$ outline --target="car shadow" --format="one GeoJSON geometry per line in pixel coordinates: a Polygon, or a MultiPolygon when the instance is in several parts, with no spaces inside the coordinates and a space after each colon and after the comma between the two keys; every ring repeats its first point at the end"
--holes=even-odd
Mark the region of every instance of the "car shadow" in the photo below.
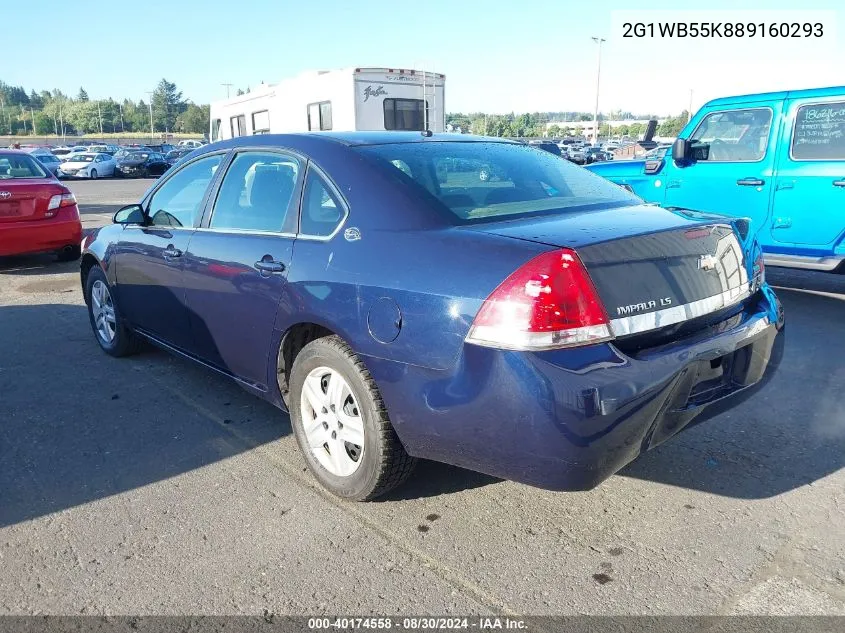
{"type": "Polygon", "coordinates": [[[0,275],[31,276],[38,276],[59,274],[76,273],[79,269],[79,261],[59,261],[54,253],[44,253],[35,255],[13,256],[0,257],[0,275]]]}
{"type": "Polygon", "coordinates": [[[483,487],[489,485],[499,483],[504,480],[488,475],[441,463],[427,460],[420,460],[410,478],[400,487],[373,501],[378,502],[388,502],[435,497],[483,487]]]}
{"type": "MultiPolygon", "coordinates": [[[[644,455],[620,471],[620,475],[743,499],[768,498],[815,482],[845,467],[845,406],[841,403],[845,386],[845,336],[830,336],[845,323],[845,278],[822,273],[800,274],[790,273],[777,275],[778,293],[786,313],[785,350],[781,367],[762,390],[735,408],[703,422],[644,455]],[[787,283],[798,287],[783,287],[787,283]]],[[[775,284],[774,275],[769,275],[769,282],[775,284]]]]}
{"type": "Polygon", "coordinates": [[[287,415],[240,389],[235,383],[163,352],[149,351],[130,358],[116,359],[101,352],[92,334],[86,307],[78,304],[0,306],[0,334],[3,348],[0,365],[0,528],[159,482],[244,453],[291,433],[287,415]],[[197,391],[180,399],[181,390],[197,391]]]}

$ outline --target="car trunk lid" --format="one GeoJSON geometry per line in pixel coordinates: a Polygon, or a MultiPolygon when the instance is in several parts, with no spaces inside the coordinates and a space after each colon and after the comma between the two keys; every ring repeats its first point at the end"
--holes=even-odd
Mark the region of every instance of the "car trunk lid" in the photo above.
{"type": "Polygon", "coordinates": [[[65,188],[53,179],[43,178],[36,179],[6,179],[0,180],[0,223],[5,223],[43,219],[47,213],[50,200],[53,196],[68,192],[65,188]]]}
{"type": "Polygon", "coordinates": [[[738,231],[727,219],[688,215],[650,206],[639,206],[570,213],[475,225],[471,229],[575,250],[589,273],[611,321],[612,330],[617,337],[635,334],[691,320],[736,304],[750,294],[749,273],[738,231]]]}

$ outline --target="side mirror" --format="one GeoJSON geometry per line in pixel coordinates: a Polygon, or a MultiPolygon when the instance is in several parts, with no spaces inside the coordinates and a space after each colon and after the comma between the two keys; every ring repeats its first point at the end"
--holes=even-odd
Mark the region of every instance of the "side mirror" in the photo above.
{"type": "Polygon", "coordinates": [[[123,207],[116,212],[113,217],[113,223],[125,225],[136,224],[144,224],[146,220],[145,214],[141,206],[136,204],[123,207]]]}
{"type": "Polygon", "coordinates": [[[673,144],[672,149],[672,156],[673,160],[682,165],[686,165],[694,162],[691,142],[687,139],[677,138],[673,144]]]}

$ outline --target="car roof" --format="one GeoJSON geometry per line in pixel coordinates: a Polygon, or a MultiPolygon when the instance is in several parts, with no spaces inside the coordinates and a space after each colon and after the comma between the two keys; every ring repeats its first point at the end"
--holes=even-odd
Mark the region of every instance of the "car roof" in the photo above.
{"type": "Polygon", "coordinates": [[[418,131],[357,131],[355,132],[312,132],[299,135],[284,135],[288,136],[318,136],[332,139],[346,145],[374,145],[422,142],[494,142],[511,143],[515,142],[508,139],[487,137],[465,134],[436,133],[428,136],[418,131]]]}
{"type": "Polygon", "coordinates": [[[750,94],[718,98],[707,102],[704,106],[714,106],[756,102],[761,101],[781,101],[785,99],[824,97],[845,95],[845,86],[832,86],[834,87],[817,88],[800,90],[784,91],[750,94]]]}

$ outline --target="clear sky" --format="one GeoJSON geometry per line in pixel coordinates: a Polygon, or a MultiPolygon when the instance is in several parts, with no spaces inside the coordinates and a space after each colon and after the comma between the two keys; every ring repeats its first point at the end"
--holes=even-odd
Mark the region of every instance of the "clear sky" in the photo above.
{"type": "Polygon", "coordinates": [[[427,67],[446,74],[446,111],[519,112],[557,110],[593,110],[598,49],[591,36],[607,38],[602,51],[600,110],[621,109],[637,112],[676,113],[689,106],[691,88],[694,109],[710,98],[750,92],[845,84],[845,0],[768,1],[716,0],[651,0],[641,21],[677,19],[677,9],[696,7],[699,19],[724,20],[724,10],[746,9],[745,17],[756,21],[779,17],[768,10],[793,10],[791,18],[803,21],[824,17],[828,34],[820,40],[623,40],[620,11],[630,11],[632,2],[547,0],[423,0],[155,0],[82,3],[63,0],[43,0],[38,4],[6,1],[0,50],[0,80],[29,89],[60,89],[74,96],[82,85],[92,98],[145,98],[163,76],[176,83],[186,97],[200,104],[225,96],[224,81],[244,88],[264,82],[272,83],[305,70],[354,66],[427,67]]]}

